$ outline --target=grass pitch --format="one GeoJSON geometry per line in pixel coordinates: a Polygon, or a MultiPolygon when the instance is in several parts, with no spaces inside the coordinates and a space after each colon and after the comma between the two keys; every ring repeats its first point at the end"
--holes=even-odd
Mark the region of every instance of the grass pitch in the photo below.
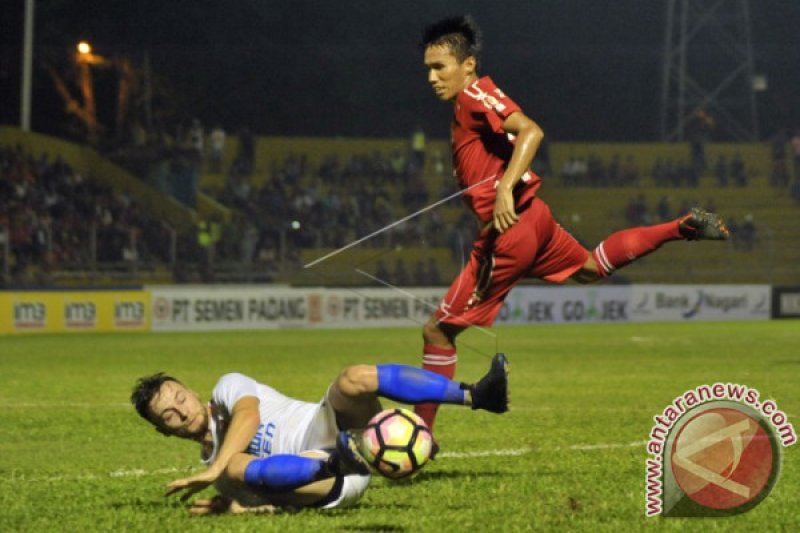
{"type": "Polygon", "coordinates": [[[644,446],[656,415],[686,389],[719,381],[745,384],[774,399],[799,430],[800,322],[774,322],[507,327],[494,329],[497,339],[473,329],[460,338],[459,380],[471,381],[482,375],[497,347],[510,356],[512,411],[502,417],[448,405],[441,410],[436,429],[443,453],[411,481],[398,483],[376,478],[357,507],[271,516],[223,516],[190,519],[180,502],[162,497],[165,483],[199,469],[196,445],[160,436],[137,417],[127,398],[137,377],[162,369],[181,377],[206,399],[219,375],[239,370],[298,398],[317,402],[342,366],[360,362],[401,362],[418,365],[421,346],[418,328],[350,331],[300,331],[188,334],[72,335],[0,338],[0,400],[3,410],[0,437],[0,531],[347,531],[495,531],[772,530],[795,531],[800,525],[800,444],[784,450],[782,474],[772,494],[750,513],[724,519],[648,519],[644,517],[644,446]]]}

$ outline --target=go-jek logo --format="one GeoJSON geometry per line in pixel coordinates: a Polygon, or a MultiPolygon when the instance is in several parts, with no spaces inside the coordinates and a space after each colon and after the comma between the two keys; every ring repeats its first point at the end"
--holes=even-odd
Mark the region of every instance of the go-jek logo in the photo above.
{"type": "Polygon", "coordinates": [[[688,391],[658,416],[648,443],[648,451],[657,457],[647,460],[646,515],[651,516],[660,515],[668,517],[735,515],[748,511],[765,499],[776,484],[781,464],[781,447],[795,444],[796,436],[784,413],[778,410],[773,401],[758,402],[758,391],[740,385],[717,384],[688,391]],[[718,400],[700,404],[704,389],[712,397],[732,396],[741,401],[718,400]],[[727,394],[732,390],[738,392],[740,396],[727,394]],[[692,397],[697,405],[690,404],[692,397]]]}

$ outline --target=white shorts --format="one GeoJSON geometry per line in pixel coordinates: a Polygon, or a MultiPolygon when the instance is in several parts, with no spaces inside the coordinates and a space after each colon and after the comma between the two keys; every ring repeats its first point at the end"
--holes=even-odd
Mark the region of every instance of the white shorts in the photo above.
{"type": "Polygon", "coordinates": [[[336,443],[336,439],[340,430],[337,425],[336,414],[330,403],[328,398],[331,388],[329,387],[319,404],[318,408],[307,423],[305,434],[300,446],[301,450],[325,450],[335,448],[336,443]]]}
{"type": "Polygon", "coordinates": [[[345,507],[355,504],[361,497],[367,488],[371,478],[369,475],[365,476],[355,475],[342,476],[342,482],[338,497],[334,494],[331,495],[331,501],[318,507],[325,509],[329,509],[339,507],[345,507]]]}
{"type": "MultiPolygon", "coordinates": [[[[335,448],[335,442],[340,430],[336,421],[336,414],[330,403],[328,396],[331,390],[330,386],[320,403],[319,409],[313,417],[309,424],[303,448],[310,450],[322,450],[335,448]]],[[[327,509],[352,505],[360,499],[370,482],[370,476],[348,475],[341,478],[334,489],[334,493],[330,495],[330,501],[319,506],[319,508],[327,509]],[[335,494],[337,490],[339,495],[335,494]]]]}

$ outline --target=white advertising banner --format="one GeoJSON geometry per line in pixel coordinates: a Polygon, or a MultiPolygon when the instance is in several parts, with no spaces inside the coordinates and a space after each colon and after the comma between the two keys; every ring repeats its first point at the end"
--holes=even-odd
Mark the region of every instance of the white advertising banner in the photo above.
{"type": "MultiPolygon", "coordinates": [[[[440,303],[445,291],[441,288],[353,288],[295,288],[276,286],[153,286],[148,288],[151,295],[152,327],[154,331],[235,330],[295,327],[355,328],[423,325],[440,303]]],[[[764,285],[610,285],[602,286],[588,285],[576,287],[521,286],[511,291],[496,319],[495,325],[530,324],[568,324],[640,321],[737,320],[769,319],[771,307],[771,287],[764,285]]]]}
{"type": "Polygon", "coordinates": [[[215,286],[160,287],[149,287],[152,297],[152,330],[159,331],[269,329],[283,327],[345,327],[410,326],[424,323],[439,303],[445,289],[408,289],[396,290],[377,288],[352,289],[298,288],[263,286],[215,286]]]}
{"type": "Polygon", "coordinates": [[[727,320],[765,320],[770,318],[771,308],[771,286],[765,285],[632,285],[633,291],[630,312],[632,321],[704,321],[727,320]]]}
{"type": "Polygon", "coordinates": [[[152,329],[156,331],[233,330],[307,326],[309,312],[307,295],[301,291],[284,287],[187,286],[185,287],[150,287],[152,310],[152,329]]]}
{"type": "Polygon", "coordinates": [[[548,287],[517,287],[510,292],[496,320],[496,325],[507,324],[585,323],[604,322],[622,322],[630,320],[629,309],[631,286],[616,285],[614,286],[548,287]]]}
{"type": "Polygon", "coordinates": [[[429,318],[440,303],[445,289],[415,288],[390,289],[386,288],[356,288],[351,290],[345,289],[326,289],[308,290],[310,308],[314,310],[309,321],[311,325],[330,327],[411,326],[424,324],[429,318]]]}

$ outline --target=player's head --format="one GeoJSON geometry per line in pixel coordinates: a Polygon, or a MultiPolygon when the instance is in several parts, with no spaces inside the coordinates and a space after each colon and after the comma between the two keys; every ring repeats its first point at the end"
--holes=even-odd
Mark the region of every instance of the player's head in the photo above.
{"type": "Polygon", "coordinates": [[[443,19],[426,27],[423,32],[421,45],[424,51],[424,60],[428,73],[428,79],[440,100],[453,100],[477,74],[481,45],[481,36],[479,28],[470,15],[443,19]]]}
{"type": "Polygon", "coordinates": [[[428,26],[423,30],[422,41],[422,46],[425,50],[432,46],[447,46],[460,64],[469,57],[473,57],[477,63],[479,61],[482,44],[481,32],[475,20],[469,15],[442,19],[428,26]]]}
{"type": "Polygon", "coordinates": [[[157,430],[165,435],[193,439],[202,439],[206,432],[208,425],[208,413],[206,407],[200,400],[199,396],[174,377],[161,373],[151,375],[140,378],[135,386],[131,395],[131,401],[140,416],[154,425],[157,430]]]}

